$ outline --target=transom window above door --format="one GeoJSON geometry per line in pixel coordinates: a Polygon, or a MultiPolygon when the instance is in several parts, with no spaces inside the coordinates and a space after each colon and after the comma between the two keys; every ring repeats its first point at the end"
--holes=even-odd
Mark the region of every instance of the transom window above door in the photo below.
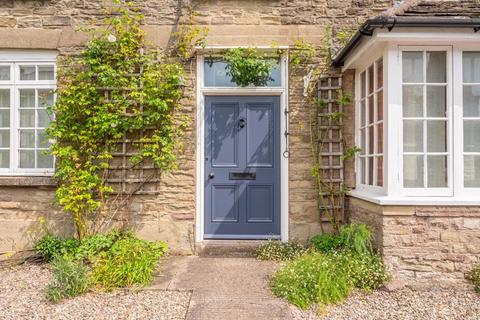
{"type": "MultiPolygon", "coordinates": [[[[35,61],[21,59],[17,61],[8,61],[0,60],[0,175],[41,175],[54,173],[54,158],[49,152],[50,142],[45,131],[52,119],[49,109],[54,103],[55,99],[54,91],[56,84],[55,65],[54,61],[35,61]]],[[[12,54],[11,58],[16,57],[12,54]]]]}

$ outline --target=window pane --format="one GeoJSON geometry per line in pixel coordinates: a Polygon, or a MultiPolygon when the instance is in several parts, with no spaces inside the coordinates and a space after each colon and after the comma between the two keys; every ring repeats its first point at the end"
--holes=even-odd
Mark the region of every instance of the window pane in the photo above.
{"type": "MultiPolygon", "coordinates": [[[[204,66],[204,82],[205,86],[210,87],[236,87],[237,85],[231,81],[231,77],[228,73],[227,68],[227,63],[223,61],[215,60],[217,61],[205,61],[204,66]]],[[[281,79],[280,64],[277,63],[272,69],[270,75],[271,79],[266,86],[277,87],[281,86],[281,79]]]]}
{"type": "Polygon", "coordinates": [[[379,89],[383,87],[383,63],[382,59],[379,59],[377,62],[377,89],[379,89]]]}
{"type": "Polygon", "coordinates": [[[40,90],[39,88],[38,93],[38,107],[45,108],[53,106],[54,102],[54,95],[52,90],[40,90]]]}
{"type": "Polygon", "coordinates": [[[438,156],[427,156],[427,163],[428,171],[427,182],[429,188],[446,188],[448,183],[447,180],[447,156],[438,156]]]}
{"type": "Polygon", "coordinates": [[[10,154],[9,150],[0,150],[0,168],[9,168],[10,164],[9,166],[10,158],[10,154]]]}
{"type": "Polygon", "coordinates": [[[363,157],[361,157],[360,160],[361,167],[360,170],[361,174],[360,175],[360,182],[361,184],[365,184],[365,180],[366,170],[365,171],[366,165],[366,159],[363,157]]]}
{"type": "Polygon", "coordinates": [[[368,109],[368,123],[370,124],[374,122],[374,97],[372,94],[368,99],[369,108],[368,109]]]}
{"type": "Polygon", "coordinates": [[[380,154],[383,153],[383,123],[379,123],[377,129],[377,145],[378,151],[376,152],[380,154]]]}
{"type": "Polygon", "coordinates": [[[19,153],[19,167],[22,168],[35,168],[35,151],[31,150],[20,150],[19,153]]]}
{"type": "Polygon", "coordinates": [[[427,117],[446,117],[446,86],[427,86],[427,117]]]}
{"type": "Polygon", "coordinates": [[[464,184],[465,188],[480,188],[480,155],[464,155],[464,184]]]}
{"type": "Polygon", "coordinates": [[[369,127],[368,126],[369,140],[369,144],[368,148],[369,152],[367,153],[372,154],[374,153],[374,127],[373,125],[369,127]]]}
{"type": "Polygon", "coordinates": [[[373,65],[368,68],[368,92],[369,94],[373,92],[374,90],[374,69],[373,65]]]}
{"type": "Polygon", "coordinates": [[[362,72],[360,77],[361,85],[360,84],[361,92],[361,96],[362,98],[365,97],[366,89],[366,71],[362,72]]]}
{"type": "Polygon", "coordinates": [[[383,120],[383,90],[378,92],[377,101],[377,120],[379,121],[383,120]]]}
{"type": "Polygon", "coordinates": [[[364,100],[362,100],[361,103],[361,110],[360,114],[361,112],[360,118],[361,116],[361,126],[364,127],[366,123],[366,110],[365,105],[366,101],[364,100]]]}
{"type": "Polygon", "coordinates": [[[446,83],[446,52],[436,51],[428,52],[428,50],[426,54],[427,64],[427,83],[446,83]]]}
{"type": "Polygon", "coordinates": [[[40,148],[49,148],[50,146],[48,136],[45,131],[46,130],[37,130],[37,147],[40,148]]]}
{"type": "Polygon", "coordinates": [[[423,82],[424,77],[423,76],[423,52],[411,52],[405,51],[402,55],[403,65],[402,63],[403,75],[403,82],[423,82]]]}
{"type": "Polygon", "coordinates": [[[54,66],[38,66],[38,76],[39,80],[53,80],[55,79],[54,74],[54,66]]]}
{"type": "Polygon", "coordinates": [[[423,86],[419,85],[413,86],[403,86],[403,117],[423,117],[423,86]]]}
{"type": "Polygon", "coordinates": [[[35,146],[35,131],[33,130],[20,130],[20,147],[23,148],[34,148],[35,146]]]}
{"type": "Polygon", "coordinates": [[[404,120],[403,135],[403,148],[404,152],[423,152],[423,120],[404,120]]]}
{"type": "Polygon", "coordinates": [[[403,179],[405,188],[424,188],[424,165],[423,156],[408,155],[404,156],[403,163],[403,169],[404,175],[403,179]]]}
{"type": "Polygon", "coordinates": [[[476,120],[465,120],[464,123],[464,152],[480,152],[480,121],[476,120]]]}
{"type": "Polygon", "coordinates": [[[40,168],[53,168],[53,156],[52,156],[47,153],[49,152],[44,150],[41,150],[37,151],[37,167],[40,168]]]}
{"type": "Polygon", "coordinates": [[[1,89],[0,92],[0,108],[10,108],[10,90],[8,89],[1,89]]]}
{"type": "Polygon", "coordinates": [[[6,81],[10,80],[10,66],[0,66],[0,81],[6,81]]]}
{"type": "Polygon", "coordinates": [[[463,52],[463,81],[466,83],[480,83],[480,52],[463,52]]]}
{"type": "Polygon", "coordinates": [[[0,127],[5,128],[11,127],[10,126],[10,110],[7,110],[4,109],[0,110],[0,127]]]}
{"type": "Polygon", "coordinates": [[[362,129],[360,130],[361,134],[360,145],[361,150],[361,154],[364,155],[366,151],[366,137],[365,130],[367,129],[362,129]]]}
{"type": "Polygon", "coordinates": [[[369,173],[368,180],[367,184],[369,185],[373,185],[374,181],[373,177],[374,173],[374,157],[368,157],[368,167],[369,173]]]}
{"type": "Polygon", "coordinates": [[[428,120],[427,123],[427,152],[446,152],[446,121],[440,120],[441,121],[433,120],[428,120]]]}
{"type": "Polygon", "coordinates": [[[381,156],[377,157],[377,186],[383,186],[383,158],[384,157],[381,156]]]}
{"type": "Polygon", "coordinates": [[[463,117],[480,117],[480,86],[464,86],[463,91],[463,117]]]}
{"type": "Polygon", "coordinates": [[[33,89],[20,89],[20,108],[34,108],[35,106],[35,90],[33,89]]]}
{"type": "Polygon", "coordinates": [[[47,111],[48,110],[38,109],[37,112],[38,117],[38,121],[37,126],[41,128],[47,128],[50,122],[50,117],[47,111]]]}
{"type": "Polygon", "coordinates": [[[20,80],[35,80],[35,73],[36,67],[34,66],[20,66],[20,80]]]}
{"type": "Polygon", "coordinates": [[[35,127],[35,110],[31,109],[23,109],[25,110],[20,109],[19,111],[20,115],[20,127],[25,128],[31,128],[35,127]]]}
{"type": "Polygon", "coordinates": [[[0,147],[4,148],[8,148],[10,145],[10,131],[8,130],[0,130],[0,147]]]}

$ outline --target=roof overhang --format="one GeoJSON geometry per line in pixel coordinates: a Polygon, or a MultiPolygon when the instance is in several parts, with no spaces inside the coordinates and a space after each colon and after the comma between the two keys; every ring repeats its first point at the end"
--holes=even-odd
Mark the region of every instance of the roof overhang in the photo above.
{"type": "Polygon", "coordinates": [[[367,20],[354,35],[343,49],[341,49],[332,61],[332,65],[335,67],[342,67],[346,59],[363,40],[362,38],[371,37],[376,29],[382,29],[384,28],[391,32],[395,27],[412,28],[469,28],[475,33],[480,30],[480,19],[460,16],[450,17],[429,17],[407,16],[390,17],[386,16],[379,16],[375,18],[367,20]]]}

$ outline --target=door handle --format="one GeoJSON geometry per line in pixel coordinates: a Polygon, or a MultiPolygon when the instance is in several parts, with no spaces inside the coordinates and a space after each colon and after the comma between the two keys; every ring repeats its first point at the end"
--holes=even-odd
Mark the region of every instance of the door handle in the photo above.
{"type": "Polygon", "coordinates": [[[238,125],[240,128],[244,128],[246,124],[246,120],[242,118],[238,121],[238,125]]]}
{"type": "Polygon", "coordinates": [[[213,179],[215,175],[213,172],[211,172],[208,177],[210,178],[208,179],[213,179]]]}

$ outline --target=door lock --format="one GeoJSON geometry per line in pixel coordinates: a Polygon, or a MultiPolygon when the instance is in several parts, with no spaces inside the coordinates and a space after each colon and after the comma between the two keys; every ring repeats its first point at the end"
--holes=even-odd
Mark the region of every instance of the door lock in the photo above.
{"type": "Polygon", "coordinates": [[[244,128],[246,124],[246,120],[242,118],[238,121],[238,125],[240,128],[244,128]]]}
{"type": "Polygon", "coordinates": [[[211,172],[208,177],[210,178],[208,179],[213,179],[215,175],[213,172],[211,172]]]}

